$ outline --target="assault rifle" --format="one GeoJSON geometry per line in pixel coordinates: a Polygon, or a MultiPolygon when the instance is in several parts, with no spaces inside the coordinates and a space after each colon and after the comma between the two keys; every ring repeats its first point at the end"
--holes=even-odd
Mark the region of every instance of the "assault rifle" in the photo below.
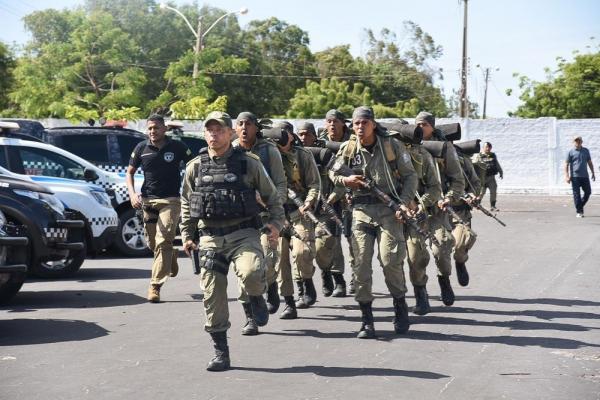
{"type": "MultiPolygon", "coordinates": [[[[319,221],[313,212],[307,209],[303,212],[313,223],[321,228],[327,235],[332,236],[333,235],[326,225],[319,221]]],[[[288,189],[288,198],[293,201],[293,202],[298,208],[303,207],[304,203],[303,201],[295,191],[289,188],[288,189]]]]}
{"type": "Polygon", "coordinates": [[[343,225],[342,221],[337,214],[337,213],[330,203],[329,204],[325,198],[321,195],[320,194],[319,199],[321,204],[321,208],[324,213],[335,223],[338,229],[338,232],[343,231],[343,225]]]}
{"type": "MultiPolygon", "coordinates": [[[[472,206],[480,211],[485,215],[495,220],[500,224],[505,227],[507,226],[504,222],[497,218],[495,214],[493,214],[488,210],[482,206],[478,202],[474,202],[473,204],[472,202],[472,206]]],[[[463,197],[464,200],[467,200],[469,197],[466,193],[463,197]]]]}
{"type": "MultiPolygon", "coordinates": [[[[418,221],[414,218],[409,217],[407,213],[401,208],[401,204],[395,201],[386,193],[382,190],[370,179],[364,176],[363,177],[364,182],[363,187],[368,190],[380,201],[389,208],[396,212],[399,212],[404,220],[421,236],[426,239],[428,239],[437,246],[440,246],[440,244],[432,233],[425,230],[419,226],[418,221]]],[[[355,174],[353,170],[348,166],[340,162],[337,162],[333,165],[332,170],[335,174],[347,177],[355,174]]]]}

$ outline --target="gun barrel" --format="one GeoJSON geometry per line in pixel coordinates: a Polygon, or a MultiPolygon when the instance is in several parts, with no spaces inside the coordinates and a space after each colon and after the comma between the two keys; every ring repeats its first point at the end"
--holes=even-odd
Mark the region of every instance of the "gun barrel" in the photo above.
{"type": "Polygon", "coordinates": [[[199,250],[192,250],[191,255],[190,255],[192,263],[194,274],[196,275],[200,274],[201,269],[200,267],[199,250]]]}

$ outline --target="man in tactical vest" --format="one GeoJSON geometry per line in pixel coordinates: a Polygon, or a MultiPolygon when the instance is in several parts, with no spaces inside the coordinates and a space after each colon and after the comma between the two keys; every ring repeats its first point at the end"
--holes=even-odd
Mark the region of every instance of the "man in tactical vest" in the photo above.
{"type": "MultiPolygon", "coordinates": [[[[261,130],[262,126],[255,115],[250,112],[242,112],[237,116],[235,129],[237,136],[233,143],[234,147],[239,147],[254,154],[259,158],[276,188],[282,205],[287,199],[287,183],[280,154],[275,144],[271,141],[263,138],[261,130]]],[[[268,241],[269,233],[263,232],[261,236],[261,243],[264,253],[268,287],[267,292],[267,304],[270,315],[278,310],[280,303],[280,299],[278,291],[276,266],[278,258],[278,241],[268,241]]],[[[247,319],[247,324],[241,332],[245,335],[258,335],[258,327],[252,317],[248,301],[242,300],[247,319]]],[[[263,213],[268,214],[268,210],[263,207],[263,213]]],[[[247,297],[243,293],[241,297],[247,297]]]]}
{"type": "Polygon", "coordinates": [[[212,337],[216,355],[207,365],[208,371],[222,371],[231,367],[226,333],[230,326],[227,291],[227,274],[231,263],[242,291],[247,294],[253,318],[260,327],[266,325],[269,315],[263,295],[266,290],[266,279],[259,229],[262,223],[257,220],[259,209],[258,194],[269,210],[269,220],[265,226],[270,232],[270,240],[276,240],[283,225],[284,212],[276,189],[256,155],[233,148],[230,141],[231,119],[226,113],[216,111],[209,114],[204,123],[207,148],[203,148],[198,156],[187,164],[181,198],[181,222],[180,227],[184,251],[189,255],[192,251],[197,250],[201,272],[201,283],[204,290],[204,307],[206,315],[205,329],[212,337]],[[199,242],[194,242],[195,232],[199,230],[199,242]]]}
{"type": "MultiPolygon", "coordinates": [[[[346,294],[346,283],[344,279],[345,262],[343,253],[341,249],[341,235],[333,244],[327,236],[323,236],[317,239],[317,262],[321,265],[318,258],[325,257],[324,265],[330,264],[327,260],[331,257],[331,278],[327,275],[323,276],[323,288],[335,285],[332,296],[337,297],[344,297],[346,294]]],[[[319,136],[319,140],[338,142],[344,142],[350,139],[351,131],[346,124],[348,121],[343,113],[335,109],[330,109],[325,116],[325,120],[324,129],[319,136]]],[[[327,199],[332,193],[336,193],[336,196],[331,198],[330,202],[337,205],[337,209],[340,210],[342,220],[345,226],[350,227],[352,223],[351,219],[352,211],[344,189],[332,187],[329,178],[325,179],[327,172],[322,166],[323,171],[321,175],[322,185],[322,196],[327,199]]],[[[350,232],[346,232],[346,236],[349,252],[348,263],[351,267],[354,261],[350,232]]],[[[353,274],[348,285],[348,292],[355,295],[354,277],[353,274]]]]}
{"type": "MultiPolygon", "coordinates": [[[[438,202],[443,201],[441,185],[436,163],[430,153],[419,143],[409,143],[407,147],[419,179],[415,200],[417,208],[410,215],[416,217],[423,212],[427,217],[427,230],[432,231],[439,244],[431,243],[431,247],[438,270],[452,269],[451,258],[454,241],[447,215],[438,206],[438,202]]],[[[428,278],[426,271],[430,258],[425,238],[418,234],[412,226],[406,224],[405,229],[407,249],[407,258],[410,269],[410,279],[413,284],[416,304],[412,311],[418,315],[425,315],[430,312],[430,307],[426,285],[428,278]]]]}
{"type": "Polygon", "coordinates": [[[293,133],[293,126],[285,120],[274,127],[280,131],[281,137],[275,142],[281,154],[286,177],[287,177],[288,194],[292,193],[303,202],[299,208],[289,196],[284,206],[288,223],[280,240],[280,256],[278,268],[279,274],[278,280],[281,293],[284,297],[286,305],[280,319],[297,319],[297,309],[307,308],[316,302],[316,290],[313,282],[315,249],[315,233],[313,223],[304,217],[305,211],[313,208],[316,204],[319,196],[320,182],[319,173],[312,154],[303,148],[293,144],[297,139],[293,133]],[[294,304],[293,297],[293,286],[292,279],[296,282],[298,290],[298,299],[294,304]]]}
{"type": "Polygon", "coordinates": [[[343,143],[337,154],[330,176],[334,184],[351,188],[353,199],[353,247],[355,259],[353,266],[356,288],[355,299],[359,304],[362,315],[362,324],[357,337],[368,339],[376,337],[372,308],[373,297],[372,290],[372,261],[376,240],[378,247],[378,258],[383,269],[386,284],[393,298],[394,312],[394,328],[397,333],[405,333],[409,330],[408,307],[405,300],[406,288],[403,267],[406,250],[402,223],[402,213],[408,213],[407,205],[411,201],[417,188],[417,176],[405,147],[400,141],[378,134],[382,130],[375,121],[373,110],[369,107],[361,106],[354,110],[352,118],[353,129],[357,138],[343,143]],[[373,195],[373,191],[367,187],[372,183],[388,196],[400,204],[400,210],[395,212],[373,195]],[[338,173],[343,165],[352,169],[351,176],[338,173]]]}
{"type": "Polygon", "coordinates": [[[193,156],[188,147],[182,142],[170,139],[166,134],[167,129],[162,116],[154,114],[147,119],[148,140],[140,142],[132,152],[126,175],[126,180],[132,207],[143,211],[144,233],[148,247],[154,254],[151,280],[147,297],[148,301],[155,303],[160,302],[160,289],[169,277],[175,277],[179,271],[177,262],[178,252],[173,246],[173,241],[176,235],[176,229],[180,213],[180,200],[179,195],[181,183],[180,162],[188,162],[193,156]],[[135,193],[134,184],[134,177],[136,170],[141,166],[144,174],[141,198],[135,193]]]}
{"type": "MultiPolygon", "coordinates": [[[[465,190],[465,182],[457,153],[453,146],[448,145],[442,159],[436,159],[440,177],[443,193],[443,200],[438,203],[438,207],[445,211],[447,205],[453,206],[463,204],[461,199],[465,190]]],[[[452,270],[452,266],[450,262],[446,263],[447,257],[440,253],[440,261],[437,265],[438,269],[438,281],[441,291],[441,298],[444,304],[448,306],[452,305],[456,299],[450,282],[450,277],[452,270]]],[[[415,124],[419,126],[423,129],[423,141],[446,141],[446,139],[441,131],[435,129],[435,118],[431,113],[425,112],[420,112],[415,119],[415,124]]],[[[443,227],[435,235],[443,238],[442,248],[447,248],[450,238],[443,234],[443,227]]],[[[463,271],[457,271],[459,275],[463,271]]]]}
{"type": "Polygon", "coordinates": [[[485,196],[486,190],[490,190],[490,211],[499,211],[496,207],[497,189],[497,183],[495,177],[498,174],[500,179],[503,179],[503,171],[496,155],[492,150],[492,144],[489,142],[485,142],[482,151],[478,154],[476,156],[474,161],[476,165],[480,166],[482,172],[478,175],[482,184],[481,200],[485,196]]]}

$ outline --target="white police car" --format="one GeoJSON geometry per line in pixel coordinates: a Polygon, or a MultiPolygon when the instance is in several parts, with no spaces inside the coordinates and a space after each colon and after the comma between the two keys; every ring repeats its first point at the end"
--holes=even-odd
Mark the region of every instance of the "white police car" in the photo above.
{"type": "MultiPolygon", "coordinates": [[[[86,160],[64,150],[23,135],[3,134],[0,138],[0,165],[14,173],[35,176],[72,179],[82,181],[90,181],[106,190],[111,199],[111,204],[118,215],[119,221],[117,232],[113,245],[123,254],[129,256],[141,256],[150,254],[143,235],[143,227],[131,206],[125,180],[125,174],[112,173],[101,169],[86,160]]],[[[136,176],[135,183],[136,191],[140,192],[144,176],[136,176]]]]}

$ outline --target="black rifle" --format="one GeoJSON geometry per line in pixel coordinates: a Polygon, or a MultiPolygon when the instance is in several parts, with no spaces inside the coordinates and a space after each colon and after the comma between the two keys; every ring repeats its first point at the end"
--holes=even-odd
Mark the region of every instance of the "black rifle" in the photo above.
{"type": "MultiPolygon", "coordinates": [[[[478,202],[474,202],[473,201],[472,206],[480,211],[485,215],[495,220],[500,224],[505,227],[507,225],[488,210],[482,206],[478,202]]],[[[464,200],[469,199],[469,196],[465,194],[463,197],[464,200]]]]}
{"type": "MultiPolygon", "coordinates": [[[[400,204],[392,199],[389,195],[382,190],[370,179],[364,176],[363,177],[363,187],[368,190],[380,201],[389,208],[396,212],[399,212],[404,220],[421,236],[426,239],[428,239],[437,246],[440,246],[440,244],[432,233],[425,230],[419,226],[417,220],[408,216],[408,214],[402,209],[400,204]]],[[[336,162],[333,166],[332,170],[335,174],[348,177],[356,173],[348,166],[340,162],[336,162]]]]}
{"type": "MultiPolygon", "coordinates": [[[[327,235],[332,236],[333,235],[326,225],[320,222],[313,212],[307,209],[303,212],[313,223],[321,228],[327,235]]],[[[303,200],[299,196],[296,192],[289,188],[288,189],[288,198],[292,200],[295,205],[299,208],[304,206],[303,200]]]]}
{"type": "Polygon", "coordinates": [[[190,256],[192,263],[194,274],[196,275],[200,274],[201,269],[200,264],[199,254],[199,250],[195,249],[197,250],[191,250],[190,255],[190,256]]]}
{"type": "Polygon", "coordinates": [[[321,204],[321,208],[324,213],[333,221],[334,221],[339,231],[343,231],[343,225],[342,221],[337,214],[335,210],[327,201],[321,194],[319,197],[321,204]]]}
{"type": "Polygon", "coordinates": [[[447,205],[446,204],[445,209],[450,215],[452,217],[460,223],[460,224],[468,226],[466,222],[458,215],[454,209],[454,208],[449,205],[447,205]]]}

